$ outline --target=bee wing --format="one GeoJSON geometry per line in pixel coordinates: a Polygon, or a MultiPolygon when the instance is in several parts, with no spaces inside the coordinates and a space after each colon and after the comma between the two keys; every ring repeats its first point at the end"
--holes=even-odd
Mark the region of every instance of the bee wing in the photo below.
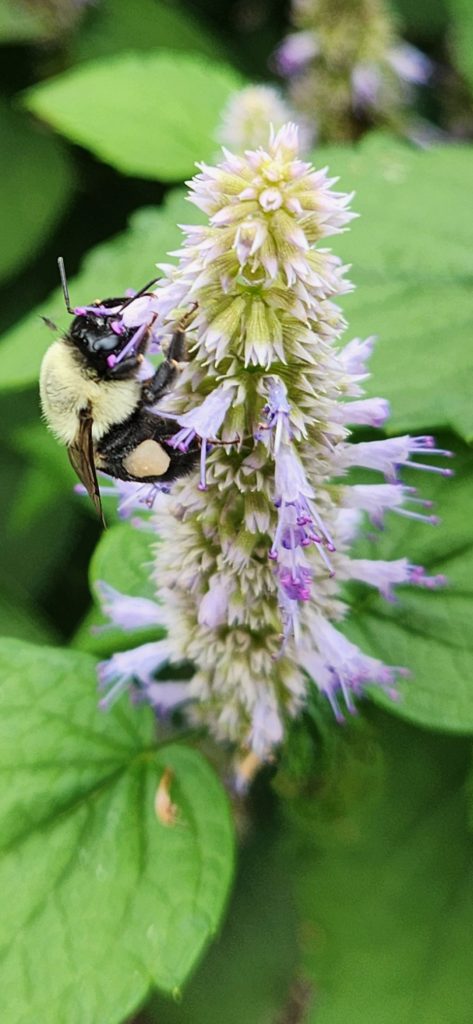
{"type": "Polygon", "coordinates": [[[77,475],[83,484],[95,507],[104,527],[106,526],[102,506],[99,487],[97,479],[92,438],[92,428],[93,422],[90,407],[80,411],[80,419],[79,430],[75,440],[68,448],[69,460],[77,475]]]}

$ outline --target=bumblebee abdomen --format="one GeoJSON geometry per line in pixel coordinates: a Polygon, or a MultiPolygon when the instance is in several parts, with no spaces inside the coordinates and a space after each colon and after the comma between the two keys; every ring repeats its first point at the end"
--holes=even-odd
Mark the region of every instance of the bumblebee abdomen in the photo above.
{"type": "Polygon", "coordinates": [[[187,452],[176,449],[169,443],[176,430],[176,425],[172,422],[144,409],[140,408],[125,422],[112,428],[97,447],[95,459],[96,467],[111,476],[119,479],[138,482],[170,482],[189,473],[195,466],[200,450],[197,444],[193,444],[187,452]]]}

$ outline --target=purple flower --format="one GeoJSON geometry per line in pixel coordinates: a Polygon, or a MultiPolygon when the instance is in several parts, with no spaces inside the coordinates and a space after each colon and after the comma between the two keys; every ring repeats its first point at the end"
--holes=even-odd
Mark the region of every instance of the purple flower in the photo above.
{"type": "Polygon", "coordinates": [[[352,72],[351,78],[353,109],[361,111],[372,108],[376,109],[380,104],[381,100],[383,83],[383,77],[381,67],[372,62],[367,62],[356,65],[352,72]]]}
{"type": "Polygon", "coordinates": [[[278,376],[266,378],[265,382],[267,393],[267,401],[263,409],[263,414],[267,423],[258,425],[254,435],[257,441],[269,442],[273,454],[278,453],[281,442],[288,443],[292,436],[290,424],[290,407],[288,402],[286,385],[278,376]]]}
{"type": "Polygon", "coordinates": [[[335,550],[335,544],[326,526],[314,505],[314,493],[308,482],[302,465],[293,447],[282,443],[275,457],[275,503],[279,513],[278,526],[270,554],[275,557],[280,546],[293,548],[292,537],[288,545],[288,533],[297,525],[300,529],[296,544],[306,548],[310,542],[319,545],[324,544],[328,550],[335,550]]]}
{"type": "Polygon", "coordinates": [[[100,580],[94,585],[99,598],[102,610],[111,620],[109,624],[97,627],[95,631],[102,631],[114,625],[124,630],[128,631],[155,625],[162,625],[162,609],[154,600],[138,597],[132,597],[121,593],[105,582],[100,580]]]}
{"type": "Polygon", "coordinates": [[[113,307],[98,304],[96,305],[75,307],[73,311],[75,316],[95,316],[99,318],[108,318],[119,314],[121,308],[120,305],[113,307]]]}
{"type": "MultiPolygon", "coordinates": [[[[118,501],[117,510],[120,518],[124,520],[130,519],[134,511],[150,511],[155,505],[159,494],[169,494],[169,485],[156,483],[150,484],[140,484],[135,482],[116,479],[109,483],[111,478],[103,475],[102,479],[106,479],[107,483],[100,482],[100,492],[102,497],[113,497],[118,501]]],[[[75,492],[81,495],[88,495],[85,488],[82,484],[74,485],[75,492]]],[[[137,525],[138,521],[133,524],[137,525]]]]}
{"type": "Polygon", "coordinates": [[[206,491],[206,467],[207,443],[215,439],[227,412],[234,399],[235,391],[232,385],[228,386],[222,385],[210,393],[200,405],[183,414],[175,414],[159,408],[159,415],[176,420],[182,428],[169,441],[170,445],[186,452],[197,436],[201,441],[201,464],[200,489],[206,491]]]}
{"type": "Polygon", "coordinates": [[[249,745],[256,756],[263,758],[267,755],[267,751],[279,745],[283,737],[284,730],[275,699],[271,700],[266,694],[257,699],[252,711],[252,724],[248,739],[249,745]]]}
{"type": "Polygon", "coordinates": [[[447,579],[442,575],[430,576],[426,574],[425,569],[421,566],[410,564],[407,558],[390,561],[362,559],[351,559],[347,561],[346,574],[352,579],[358,580],[376,588],[385,599],[391,602],[396,600],[392,587],[399,584],[411,584],[429,589],[435,589],[445,585],[447,579]]]}
{"type": "Polygon", "coordinates": [[[344,490],[344,504],[351,508],[366,511],[372,523],[379,528],[383,528],[384,515],[386,511],[390,510],[400,515],[434,525],[438,525],[439,521],[438,517],[434,515],[427,515],[414,510],[403,508],[404,502],[409,502],[426,509],[432,508],[432,501],[419,498],[415,488],[398,483],[388,484],[352,485],[344,490]]]}
{"type": "Polygon", "coordinates": [[[278,48],[274,56],[274,62],[279,73],[285,77],[290,77],[301,72],[320,51],[320,46],[314,31],[302,31],[290,34],[286,37],[278,48]]]}
{"type": "Polygon", "coordinates": [[[358,376],[363,379],[369,375],[367,367],[367,363],[371,357],[376,339],[375,336],[371,336],[366,339],[362,340],[358,338],[353,339],[340,350],[339,355],[339,359],[346,374],[353,376],[358,376]]]}
{"type": "Polygon", "coordinates": [[[121,315],[121,319],[126,328],[137,327],[144,325],[149,325],[157,315],[159,310],[158,296],[154,293],[148,293],[140,296],[130,302],[125,306],[121,315]]]}
{"type": "Polygon", "coordinates": [[[198,615],[198,621],[201,626],[206,626],[210,628],[216,628],[227,621],[228,604],[230,596],[234,589],[234,584],[230,579],[225,579],[221,576],[217,576],[210,580],[208,589],[200,603],[198,615]]]}
{"type": "MultiPolygon", "coordinates": [[[[107,363],[109,367],[113,367],[130,355],[135,353],[143,339],[146,335],[149,329],[149,325],[146,323],[140,325],[130,339],[123,347],[117,355],[112,353],[107,358],[107,363]]],[[[118,329],[115,333],[121,333],[118,329]]]]}
{"type": "Polygon", "coordinates": [[[109,709],[121,695],[133,685],[147,689],[154,681],[154,674],[170,660],[171,650],[167,639],[145,644],[131,650],[116,653],[110,659],[99,664],[98,669],[100,689],[110,688],[100,702],[100,707],[105,710],[109,709]]]}
{"type": "Polygon", "coordinates": [[[297,564],[294,557],[294,563],[289,566],[281,566],[279,573],[279,581],[288,598],[293,601],[309,601],[311,594],[312,572],[303,566],[297,564]]]}
{"type": "Polygon", "coordinates": [[[337,701],[341,697],[348,711],[352,714],[356,712],[353,695],[361,696],[365,687],[370,684],[380,685],[392,699],[396,699],[396,676],[409,675],[403,668],[387,666],[379,660],[366,655],[337,630],[329,621],[320,615],[314,613],[310,619],[310,628],[316,651],[307,647],[301,650],[299,656],[301,663],[309,675],[328,699],[338,721],[343,722],[344,716],[337,701]]]}
{"type": "Polygon", "coordinates": [[[368,425],[377,428],[382,427],[390,414],[390,409],[389,402],[382,398],[370,398],[341,404],[339,408],[340,414],[340,419],[343,424],[356,425],[368,425]]]}
{"type": "Polygon", "coordinates": [[[401,79],[410,84],[419,85],[423,85],[428,81],[432,74],[434,66],[432,62],[427,56],[414,46],[405,42],[401,42],[391,48],[388,54],[388,60],[392,68],[401,79]]]}
{"type": "Polygon", "coordinates": [[[297,638],[299,634],[299,623],[297,603],[309,601],[311,597],[311,586],[314,574],[305,557],[304,550],[314,544],[329,574],[333,574],[333,568],[325,550],[335,551],[334,542],[314,503],[314,494],[309,485],[301,463],[292,446],[282,441],[275,456],[275,504],[278,511],[278,519],[276,531],[268,557],[275,562],[279,588],[279,601],[286,640],[292,631],[297,638]]]}
{"type": "Polygon", "coordinates": [[[399,467],[404,466],[436,473],[445,476],[453,476],[453,469],[418,463],[411,460],[411,456],[421,452],[426,452],[431,456],[437,456],[452,457],[452,452],[436,448],[434,438],[430,436],[412,437],[405,435],[397,438],[339,446],[337,454],[337,461],[341,470],[355,465],[380,471],[384,474],[387,480],[393,482],[397,480],[397,471],[399,467]]]}

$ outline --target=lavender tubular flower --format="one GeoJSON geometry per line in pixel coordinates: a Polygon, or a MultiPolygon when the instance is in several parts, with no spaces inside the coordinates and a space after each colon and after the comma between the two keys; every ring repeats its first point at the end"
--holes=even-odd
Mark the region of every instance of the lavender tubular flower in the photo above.
{"type": "Polygon", "coordinates": [[[301,72],[313,58],[319,54],[320,48],[315,32],[308,30],[289,34],[284,40],[277,50],[275,57],[276,68],[283,77],[291,77],[301,72]]]}
{"type": "Polygon", "coordinates": [[[415,488],[396,483],[390,484],[354,485],[345,489],[342,500],[344,505],[354,510],[358,509],[366,511],[373,525],[379,528],[383,527],[385,511],[390,510],[407,517],[418,519],[436,526],[440,520],[435,516],[417,512],[404,507],[405,502],[417,504],[426,509],[432,508],[432,502],[418,497],[415,488]]]}
{"type": "MultiPolygon", "coordinates": [[[[137,597],[130,597],[119,592],[114,588],[103,581],[97,581],[95,588],[99,598],[103,612],[109,617],[110,626],[115,625],[126,631],[157,625],[161,625],[161,614],[159,604],[149,599],[137,597]]],[[[102,631],[108,626],[102,626],[95,629],[102,631]]]]}
{"type": "MultiPolygon", "coordinates": [[[[352,216],[348,209],[349,197],[334,191],[335,182],[300,158],[296,127],[288,125],[270,137],[269,146],[240,156],[225,152],[219,167],[203,166],[190,184],[190,199],[210,217],[206,226],[187,228],[177,267],[168,267],[156,290],[159,330],[169,332],[185,308],[197,303],[191,334],[192,357],[175,388],[158,409],[182,425],[173,442],[184,447],[195,437],[202,443],[206,491],[199,490],[197,475],[179,480],[151,515],[159,538],[154,571],[161,621],[168,629],[168,639],[113,658],[101,673],[120,690],[128,678],[138,680],[153,703],[153,671],[165,663],[192,663],[195,669],[185,691],[185,712],[194,722],[205,723],[216,738],[265,759],[283,739],[287,721],[303,708],[309,685],[316,685],[340,721],[369,686],[378,685],[395,698],[397,678],[406,672],[366,655],[336,628],[348,611],[339,593],[339,580],[355,579],[392,599],[395,584],[440,587],[444,578],[428,575],[405,557],[392,562],[350,558],[349,548],[367,515],[379,527],[388,511],[434,524],[429,505],[397,477],[404,465],[449,474],[448,468],[417,462],[419,456],[449,457],[429,436],[349,443],[349,423],[381,424],[389,410],[384,400],[362,398],[373,341],[356,339],[340,350],[338,341],[346,325],[334,299],[349,288],[343,265],[318,242],[345,229],[352,216]],[[344,476],[352,466],[367,467],[367,483],[352,485],[344,476]]],[[[142,614],[154,614],[147,605],[142,614]]]]}
{"type": "Polygon", "coordinates": [[[351,559],[347,562],[346,571],[347,577],[360,581],[377,588],[382,596],[387,600],[393,602],[396,598],[392,589],[395,585],[409,583],[430,589],[445,585],[446,580],[444,575],[428,576],[422,566],[411,565],[406,557],[398,560],[391,561],[360,559],[351,559]]]}
{"type": "Polygon", "coordinates": [[[169,661],[170,653],[169,643],[165,640],[145,644],[132,650],[118,653],[99,665],[99,687],[107,692],[100,702],[100,706],[105,710],[111,706],[132,683],[139,685],[146,691],[154,682],[154,673],[169,661]]]}
{"type": "MultiPolygon", "coordinates": [[[[108,482],[101,484],[100,489],[102,497],[112,497],[118,501],[117,508],[119,517],[124,520],[131,518],[135,526],[138,522],[145,528],[146,522],[145,518],[134,517],[133,513],[137,511],[148,511],[153,508],[160,494],[167,494],[170,487],[166,484],[152,483],[141,484],[130,481],[123,481],[119,479],[113,479],[104,475],[102,479],[108,482]]],[[[87,495],[85,487],[81,484],[76,484],[74,489],[78,494],[87,495]]]]}
{"type": "Polygon", "coordinates": [[[226,389],[222,388],[216,389],[204,399],[203,403],[192,410],[179,416],[173,413],[168,413],[163,409],[158,410],[161,415],[177,420],[182,429],[176,433],[170,441],[170,446],[186,451],[197,435],[201,441],[201,460],[200,489],[206,490],[206,468],[207,442],[215,437],[225,417],[234,396],[231,388],[226,389]]]}

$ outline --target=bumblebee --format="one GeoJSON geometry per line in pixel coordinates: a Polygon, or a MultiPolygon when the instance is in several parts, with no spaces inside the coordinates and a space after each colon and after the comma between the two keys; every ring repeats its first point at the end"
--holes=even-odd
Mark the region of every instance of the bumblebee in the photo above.
{"type": "Polygon", "coordinates": [[[161,416],[151,408],[172,386],[186,356],[185,330],[190,318],[182,320],[173,335],[165,358],[151,377],[143,380],[139,375],[156,316],[152,312],[147,322],[138,327],[129,325],[123,318],[124,311],[139,297],[148,295],[155,281],[151,281],[132,298],[123,297],[106,299],[78,309],[71,308],[63,259],[58,260],[67,311],[74,317],[67,333],[49,347],[43,359],[40,375],[40,395],[43,414],[49,428],[60,443],[66,446],[71,464],[89,494],[102,521],[105,526],[97,476],[98,470],[118,479],[143,483],[169,482],[191,471],[199,454],[196,442],[186,451],[175,449],[169,442],[180,428],[174,421],[161,416]]]}

